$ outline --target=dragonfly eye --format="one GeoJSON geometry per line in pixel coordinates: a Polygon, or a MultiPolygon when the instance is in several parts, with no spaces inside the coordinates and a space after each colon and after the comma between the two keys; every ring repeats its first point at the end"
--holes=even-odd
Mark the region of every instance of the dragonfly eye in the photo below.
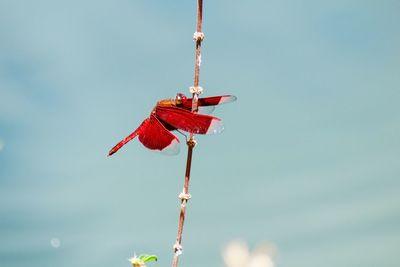
{"type": "Polygon", "coordinates": [[[182,105],[185,100],[186,100],[186,96],[184,94],[180,93],[179,92],[176,96],[175,100],[175,104],[178,106],[182,105]]]}

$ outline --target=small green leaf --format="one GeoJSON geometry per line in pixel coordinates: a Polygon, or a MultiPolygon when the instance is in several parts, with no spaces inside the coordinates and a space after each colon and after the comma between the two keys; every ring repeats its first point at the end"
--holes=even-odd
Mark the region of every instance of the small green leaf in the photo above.
{"type": "Polygon", "coordinates": [[[153,260],[157,261],[157,256],[155,255],[150,255],[142,254],[144,255],[139,255],[139,257],[138,258],[145,263],[153,260]]]}

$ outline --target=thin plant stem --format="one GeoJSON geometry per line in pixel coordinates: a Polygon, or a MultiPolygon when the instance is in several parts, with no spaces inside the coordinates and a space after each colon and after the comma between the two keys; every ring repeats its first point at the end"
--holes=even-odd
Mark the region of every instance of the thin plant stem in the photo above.
{"type": "MultiPolygon", "coordinates": [[[[177,267],[180,254],[182,253],[182,237],[186,211],[186,207],[189,197],[190,199],[189,190],[189,185],[191,168],[193,149],[196,143],[194,139],[194,135],[191,133],[188,141],[187,142],[188,149],[184,182],[184,185],[181,200],[179,220],[178,226],[178,230],[176,240],[174,247],[174,255],[172,265],[172,267],[177,267]]],[[[194,86],[196,89],[199,85],[200,74],[201,54],[201,46],[202,38],[196,38],[196,56],[194,74],[194,86]]],[[[197,2],[197,33],[202,33],[202,13],[203,1],[199,0],[197,2]]],[[[193,96],[192,107],[192,112],[197,112],[198,107],[197,102],[199,92],[194,92],[192,98],[193,96]]]]}
{"type": "MultiPolygon", "coordinates": [[[[194,87],[200,86],[199,85],[200,71],[201,51],[201,45],[202,39],[197,39],[196,42],[196,59],[194,75],[194,87]]],[[[202,0],[198,0],[197,13],[197,32],[202,32],[202,0]]]]}

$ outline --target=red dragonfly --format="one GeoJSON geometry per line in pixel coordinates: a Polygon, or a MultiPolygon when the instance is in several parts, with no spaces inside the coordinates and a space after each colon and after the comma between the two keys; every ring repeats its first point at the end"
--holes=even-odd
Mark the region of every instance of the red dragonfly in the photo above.
{"type": "MultiPolygon", "coordinates": [[[[161,151],[171,155],[179,153],[179,139],[170,131],[177,130],[181,130],[195,134],[207,134],[218,133],[223,130],[222,121],[218,118],[212,116],[201,114],[191,112],[192,108],[192,98],[187,98],[184,94],[178,93],[174,99],[167,99],[158,101],[156,105],[151,112],[149,117],[144,120],[136,130],[121,141],[110,150],[108,155],[110,156],[118,151],[124,145],[137,136],[140,142],[149,149],[161,151]]],[[[210,112],[213,110],[215,105],[236,101],[236,97],[231,95],[224,95],[202,98],[198,99],[199,112],[207,111],[210,112]]]]}

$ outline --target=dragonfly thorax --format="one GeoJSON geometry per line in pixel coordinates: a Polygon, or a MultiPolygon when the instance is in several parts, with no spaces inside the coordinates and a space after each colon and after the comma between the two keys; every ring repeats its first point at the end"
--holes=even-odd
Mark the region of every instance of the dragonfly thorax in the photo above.
{"type": "Polygon", "coordinates": [[[187,98],[184,94],[180,93],[178,93],[174,99],[166,99],[158,101],[157,104],[159,106],[175,106],[180,107],[186,103],[187,98]]]}

